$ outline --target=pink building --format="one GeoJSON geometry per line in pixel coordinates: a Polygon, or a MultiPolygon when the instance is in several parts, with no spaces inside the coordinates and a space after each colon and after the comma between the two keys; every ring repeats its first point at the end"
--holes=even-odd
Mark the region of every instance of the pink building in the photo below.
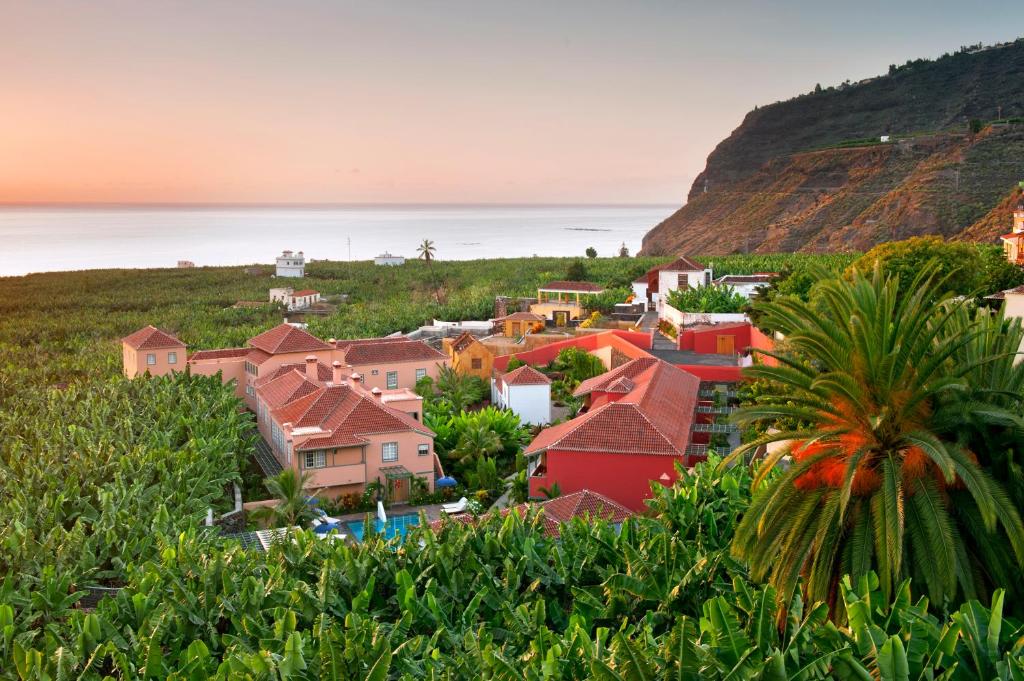
{"type": "Polygon", "coordinates": [[[369,482],[378,481],[385,485],[388,499],[392,501],[408,500],[413,477],[419,477],[432,491],[435,478],[444,474],[433,448],[433,432],[421,423],[423,399],[408,389],[387,390],[369,389],[363,385],[361,376],[336,359],[329,368],[312,355],[307,355],[302,363],[282,365],[257,381],[255,398],[259,428],[280,464],[313,475],[309,487],[329,496],[362,493],[369,482]]]}
{"type": "Polygon", "coordinates": [[[338,351],[338,359],[352,367],[354,371],[362,375],[364,383],[368,388],[378,388],[382,390],[391,390],[403,388],[413,389],[420,378],[429,377],[436,380],[441,366],[449,364],[448,356],[422,342],[401,337],[386,337],[382,338],[336,341],[334,345],[338,351]]]}
{"type": "Polygon", "coordinates": [[[177,338],[150,325],[122,339],[123,372],[129,379],[148,373],[154,376],[164,375],[176,371],[182,371],[186,365],[186,345],[177,338]]]}

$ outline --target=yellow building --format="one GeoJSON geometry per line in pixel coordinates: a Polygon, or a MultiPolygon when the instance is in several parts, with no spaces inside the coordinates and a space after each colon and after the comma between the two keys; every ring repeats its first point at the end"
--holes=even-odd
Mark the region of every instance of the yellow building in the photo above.
{"type": "Polygon", "coordinates": [[[464,332],[455,339],[443,339],[443,348],[449,359],[452,368],[460,374],[475,376],[484,380],[490,380],[493,367],[494,353],[468,332],[464,332]]]}
{"type": "Polygon", "coordinates": [[[517,312],[494,321],[501,323],[502,335],[512,338],[516,338],[543,330],[545,323],[545,317],[539,314],[532,312],[517,312]]]}
{"type": "Polygon", "coordinates": [[[1003,235],[999,238],[1003,241],[1004,250],[1009,261],[1010,262],[1017,265],[1024,265],[1024,200],[1016,206],[1013,216],[1013,225],[1011,233],[1003,235]]]}
{"type": "Polygon", "coordinates": [[[546,319],[553,321],[555,326],[562,327],[567,326],[569,321],[579,319],[585,315],[586,297],[598,295],[605,290],[602,286],[590,282],[568,281],[552,281],[539,288],[537,295],[537,303],[530,306],[530,312],[541,315],[546,319]]]}

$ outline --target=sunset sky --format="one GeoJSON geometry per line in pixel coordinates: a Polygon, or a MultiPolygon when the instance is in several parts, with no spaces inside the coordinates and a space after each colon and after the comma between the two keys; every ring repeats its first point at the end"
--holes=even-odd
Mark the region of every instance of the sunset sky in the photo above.
{"type": "Polygon", "coordinates": [[[713,146],[741,122],[746,110],[814,88],[884,73],[890,63],[935,56],[964,44],[1012,40],[1022,25],[1017,3],[921,2],[654,2],[540,1],[216,1],[0,0],[0,202],[337,202],[680,203],[713,146]]]}

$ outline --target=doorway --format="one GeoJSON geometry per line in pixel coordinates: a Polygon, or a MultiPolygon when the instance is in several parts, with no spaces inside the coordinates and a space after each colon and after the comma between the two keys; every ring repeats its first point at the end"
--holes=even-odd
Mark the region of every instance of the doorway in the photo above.
{"type": "Polygon", "coordinates": [[[717,354],[730,355],[735,353],[734,335],[717,335],[717,354]]]}

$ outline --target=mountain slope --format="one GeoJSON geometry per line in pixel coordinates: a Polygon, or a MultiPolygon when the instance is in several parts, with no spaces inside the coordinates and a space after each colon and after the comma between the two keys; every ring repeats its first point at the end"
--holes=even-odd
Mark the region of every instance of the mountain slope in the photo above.
{"type": "Polygon", "coordinates": [[[863,249],[881,241],[920,234],[939,234],[950,237],[983,233],[970,227],[985,216],[1024,175],[1024,126],[1016,121],[988,126],[978,134],[970,134],[967,123],[973,119],[1024,118],[1024,39],[1008,45],[907,64],[885,76],[800,97],[749,112],[741,126],[715,148],[691,189],[687,205],[652,230],[644,239],[642,254],[863,249]],[[891,135],[891,143],[880,143],[881,135],[891,135]]]}

